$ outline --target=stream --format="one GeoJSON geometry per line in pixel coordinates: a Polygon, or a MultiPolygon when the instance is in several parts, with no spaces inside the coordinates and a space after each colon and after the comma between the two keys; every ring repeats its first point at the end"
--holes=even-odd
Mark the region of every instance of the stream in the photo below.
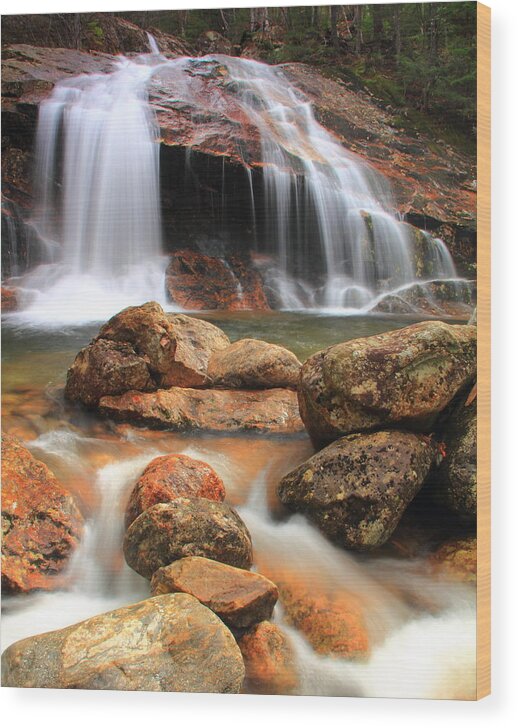
{"type": "MultiPolygon", "coordinates": [[[[61,628],[100,613],[149,597],[149,583],[126,566],[122,553],[123,515],[129,492],[147,464],[159,454],[182,453],[209,463],[225,482],[228,504],[235,506],[251,532],[254,549],[254,568],[273,580],[290,578],[313,594],[344,594],[362,607],[371,650],[366,660],[351,660],[317,654],[304,635],[289,624],[280,599],[272,619],[284,628],[295,651],[299,684],[296,694],[428,698],[473,698],[475,689],[476,597],[475,586],[444,581],[430,574],[423,557],[401,558],[390,553],[358,555],[335,546],[301,515],[283,516],[275,489],[281,477],[314,453],[307,435],[275,437],[185,434],[152,431],[111,423],[64,405],[62,391],[67,369],[78,351],[98,332],[97,323],[54,330],[27,325],[15,314],[3,316],[2,352],[3,358],[3,430],[19,436],[34,455],[47,464],[66,487],[76,496],[87,522],[84,538],[69,566],[66,590],[3,598],[2,649],[26,636],[61,628]]],[[[386,316],[338,316],[274,311],[197,314],[222,328],[233,341],[244,336],[260,338],[288,347],[301,359],[336,342],[406,326],[415,320],[386,316]]]]}

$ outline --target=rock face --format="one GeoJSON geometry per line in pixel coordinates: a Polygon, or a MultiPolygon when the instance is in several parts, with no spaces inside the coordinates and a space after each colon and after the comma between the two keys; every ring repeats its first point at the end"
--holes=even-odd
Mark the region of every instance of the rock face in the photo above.
{"type": "Polygon", "coordinates": [[[433,572],[439,575],[455,581],[474,583],[477,579],[477,541],[475,536],[462,539],[452,540],[443,544],[430,556],[429,561],[433,572]]]}
{"type": "Polygon", "coordinates": [[[56,577],[66,566],[81,537],[83,525],[83,518],[73,498],[43,463],[37,460],[11,436],[2,435],[2,586],[6,592],[27,592],[38,589],[50,590],[61,585],[56,577]]]}
{"type": "Polygon", "coordinates": [[[246,672],[245,685],[247,693],[285,695],[294,693],[298,685],[298,677],[296,669],[296,658],[289,641],[285,634],[278,626],[267,621],[263,621],[245,633],[238,641],[244,659],[246,672]]]}
{"type": "Polygon", "coordinates": [[[130,307],[118,313],[105,324],[94,341],[78,353],[74,362],[68,373],[65,395],[69,400],[82,402],[88,406],[96,406],[103,396],[123,394],[128,391],[150,392],[159,387],[166,387],[176,384],[181,387],[200,386],[207,382],[207,368],[210,357],[216,352],[229,346],[230,341],[222,331],[212,324],[179,314],[167,315],[158,303],[150,302],[140,306],[130,307]]]}
{"type": "Polygon", "coordinates": [[[252,563],[252,545],[250,535],[244,523],[235,511],[226,504],[199,498],[192,499],[180,498],[166,504],[158,504],[148,509],[137,518],[127,530],[124,542],[124,554],[128,565],[141,575],[149,579],[156,570],[186,556],[201,556],[244,569],[249,569],[252,563]]]}
{"type": "Polygon", "coordinates": [[[79,352],[68,372],[65,393],[66,398],[71,401],[80,402],[90,407],[96,406],[101,398],[106,395],[119,395],[129,390],[152,391],[156,386],[151,376],[146,361],[141,357],[137,355],[133,346],[126,342],[109,341],[101,339],[93,342],[79,352]]]}
{"type": "Polygon", "coordinates": [[[152,576],[151,585],[153,595],[175,592],[189,593],[214,612],[229,626],[235,628],[246,628],[271,617],[278,595],[277,586],[261,575],[240,569],[205,558],[195,556],[181,559],[156,571],[152,576]]]}
{"type": "Polygon", "coordinates": [[[2,655],[2,685],[12,687],[200,692],[207,693],[239,693],[244,677],[244,666],[240,651],[230,631],[214,614],[189,595],[176,594],[156,597],[100,615],[64,629],[28,638],[11,645],[2,655]]]}
{"type": "Polygon", "coordinates": [[[203,390],[173,387],[151,393],[128,392],[120,396],[107,396],[100,399],[99,408],[101,414],[119,421],[131,422],[153,428],[177,431],[210,431],[270,433],[293,433],[303,431],[304,427],[299,415],[296,392],[288,389],[272,389],[261,391],[223,390],[203,390]]]}
{"type": "Polygon", "coordinates": [[[439,500],[455,512],[463,523],[470,524],[475,524],[477,515],[477,418],[476,407],[472,405],[468,408],[459,408],[452,418],[447,430],[446,447],[446,454],[436,477],[437,482],[435,486],[439,500]]]}
{"type": "Polygon", "coordinates": [[[421,431],[430,431],[437,416],[449,403],[458,391],[472,379],[476,370],[476,328],[472,326],[453,326],[437,321],[425,322],[379,335],[354,340],[333,346],[310,357],[302,367],[299,388],[300,414],[316,447],[333,440],[341,435],[391,425],[421,431]]]}
{"type": "Polygon", "coordinates": [[[214,470],[205,462],[183,455],[173,455],[160,456],[151,461],[142,474],[131,493],[126,510],[125,522],[127,527],[142,513],[150,507],[159,503],[167,503],[179,497],[188,497],[193,498],[200,497],[216,501],[223,501],[225,497],[225,489],[222,481],[214,470]]]}
{"type": "Polygon", "coordinates": [[[214,354],[209,363],[208,374],[214,386],[226,388],[260,389],[264,388],[287,387],[296,388],[300,372],[301,364],[293,353],[282,347],[264,341],[253,339],[243,339],[233,343],[228,347],[214,354]]]}
{"type": "Polygon", "coordinates": [[[408,432],[382,431],[377,433],[346,436],[322,450],[282,479],[278,487],[278,493],[282,502],[291,509],[305,513],[331,538],[352,549],[365,550],[375,548],[386,542],[394,530],[408,505],[420,488],[430,468],[434,455],[434,448],[421,437],[408,432]]]}
{"type": "Polygon", "coordinates": [[[228,256],[225,260],[187,249],[174,252],[166,274],[166,283],[172,301],[187,310],[207,310],[222,309],[226,310],[269,309],[260,274],[253,268],[251,263],[236,255],[228,256]]]}

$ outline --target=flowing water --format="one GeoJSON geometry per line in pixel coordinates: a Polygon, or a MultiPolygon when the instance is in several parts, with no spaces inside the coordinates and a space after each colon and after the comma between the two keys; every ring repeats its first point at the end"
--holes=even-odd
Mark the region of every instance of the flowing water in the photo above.
{"type": "MultiPolygon", "coordinates": [[[[367,310],[389,291],[403,292],[416,278],[411,230],[398,219],[387,182],[343,147],[316,122],[310,105],[278,70],[256,62],[222,56],[169,61],[162,57],[154,39],[150,39],[152,53],[131,60],[120,58],[112,74],[82,76],[61,82],[40,108],[36,145],[38,206],[29,222],[40,242],[43,263],[16,279],[22,311],[3,317],[3,429],[19,436],[76,496],[87,519],[86,533],[69,567],[67,587],[58,592],[3,599],[2,647],[22,637],[60,627],[149,596],[149,584],[126,566],[121,553],[124,507],[134,482],[149,461],[161,453],[185,453],[210,463],[225,481],[228,502],[238,508],[252,534],[256,567],[274,580],[290,579],[313,595],[341,595],[361,608],[372,651],[367,659],[356,661],[316,654],[305,636],[292,626],[280,602],[273,617],[286,631],[294,648],[299,694],[437,697],[471,697],[474,689],[475,592],[472,587],[449,583],[429,573],[424,558],[360,557],[333,546],[302,516],[280,519],[275,487],[282,476],[313,453],[306,435],[281,438],[180,435],[112,425],[63,406],[61,388],[75,353],[97,333],[94,324],[128,305],[156,299],[166,306],[159,183],[158,128],[148,100],[148,85],[158,72],[169,77],[179,101],[192,99],[192,76],[222,65],[227,71],[226,91],[260,133],[266,218],[260,221],[254,194],[253,172],[248,170],[253,229],[267,226],[275,264],[266,274],[284,308],[337,309],[341,315],[269,312],[213,313],[203,316],[224,328],[232,340],[253,336],[285,345],[302,359],[330,344],[406,325],[412,321],[376,316],[342,315],[367,310]],[[313,260],[323,259],[323,276],[312,275],[313,260]]],[[[456,279],[454,266],[444,244],[428,235],[426,257],[431,278],[456,279]]],[[[226,103],[222,93],[204,100],[216,110],[226,103]]]]}
{"type": "MultiPolygon", "coordinates": [[[[147,95],[151,83],[166,81],[177,103],[194,103],[210,113],[227,113],[227,106],[238,104],[247,121],[257,128],[261,141],[264,206],[257,208],[251,170],[243,160],[248,172],[253,229],[260,228],[273,262],[262,272],[281,309],[323,309],[352,313],[373,309],[389,292],[399,296],[416,281],[416,233],[427,272],[424,280],[445,279],[464,289],[445,243],[400,221],[389,182],[361,159],[347,150],[316,121],[311,104],[286,78],[281,69],[250,60],[223,56],[166,60],[151,36],[152,54],[118,60],[112,73],[83,75],[61,81],[40,107],[36,140],[35,190],[38,203],[29,223],[38,240],[44,262],[12,282],[17,288],[22,310],[13,318],[36,325],[57,326],[103,320],[123,307],[153,299],[167,306],[164,276],[168,258],[163,254],[159,170],[159,128],[147,95]],[[225,68],[225,79],[217,91],[194,82],[194,76],[210,76],[217,68],[225,68]]],[[[224,197],[224,164],[221,185],[224,197]]]]}
{"type": "MultiPolygon", "coordinates": [[[[389,553],[382,556],[359,556],[334,546],[301,515],[281,519],[275,487],[282,476],[314,452],[307,436],[269,437],[180,434],[148,431],[110,423],[63,408],[59,387],[77,350],[91,339],[98,327],[76,327],[59,333],[6,325],[3,330],[3,429],[21,436],[33,454],[48,464],[62,482],[74,493],[88,521],[85,536],[68,570],[69,586],[58,592],[3,599],[2,648],[26,636],[61,627],[149,596],[149,583],[127,567],[122,557],[123,513],[130,490],[148,462],[161,453],[183,453],[210,463],[226,483],[227,501],[237,508],[253,536],[255,567],[275,581],[288,580],[314,595],[343,595],[362,608],[372,652],[366,660],[351,660],[317,654],[303,633],[292,627],[280,601],[273,618],[286,632],[294,649],[299,694],[423,697],[472,697],[474,688],[475,588],[452,583],[430,574],[424,557],[400,558],[389,553]]],[[[247,335],[284,343],[302,359],[332,343],[408,325],[409,321],[387,317],[345,317],[287,313],[216,313],[203,317],[223,327],[232,340],[247,335]]]]}

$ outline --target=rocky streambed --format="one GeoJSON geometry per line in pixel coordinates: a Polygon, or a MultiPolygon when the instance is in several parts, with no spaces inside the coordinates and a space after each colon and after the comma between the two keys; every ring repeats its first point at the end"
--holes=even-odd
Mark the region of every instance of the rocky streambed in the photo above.
{"type": "Polygon", "coordinates": [[[229,314],[200,318],[164,312],[156,303],[123,310],[99,328],[44,336],[10,329],[4,344],[3,530],[4,621],[3,681],[5,685],[143,690],[434,697],[472,697],[475,683],[476,469],[475,327],[384,318],[349,319],[273,314],[229,314]]]}

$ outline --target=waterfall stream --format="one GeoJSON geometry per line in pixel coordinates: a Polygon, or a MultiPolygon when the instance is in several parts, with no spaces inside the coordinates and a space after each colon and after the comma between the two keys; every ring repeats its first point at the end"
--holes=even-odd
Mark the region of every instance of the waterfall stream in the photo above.
{"type": "MultiPolygon", "coordinates": [[[[243,159],[248,176],[253,230],[260,226],[274,263],[262,273],[281,308],[338,310],[345,313],[371,310],[386,294],[399,293],[417,281],[443,279],[461,287],[451,256],[443,242],[420,231],[427,275],[416,273],[416,229],[400,221],[388,181],[360,158],[346,149],[317,122],[311,104],[288,80],[281,69],[251,60],[218,55],[201,58],[164,59],[153,36],[149,37],[152,52],[131,59],[119,58],[112,73],[83,75],[61,81],[40,107],[36,141],[36,208],[30,222],[38,236],[46,262],[16,280],[22,311],[13,316],[36,325],[56,325],[102,320],[123,307],[153,299],[167,306],[164,275],[168,258],[163,254],[159,170],[159,129],[147,92],[156,75],[165,80],[179,102],[196,102],[213,114],[225,109],[225,104],[238,104],[246,118],[259,132],[261,150],[264,208],[257,210],[251,169],[243,159]],[[225,79],[217,93],[206,94],[191,82],[193,75],[210,75],[216,68],[225,68],[225,79]]],[[[222,165],[221,194],[224,201],[225,181],[222,165]]]]}

